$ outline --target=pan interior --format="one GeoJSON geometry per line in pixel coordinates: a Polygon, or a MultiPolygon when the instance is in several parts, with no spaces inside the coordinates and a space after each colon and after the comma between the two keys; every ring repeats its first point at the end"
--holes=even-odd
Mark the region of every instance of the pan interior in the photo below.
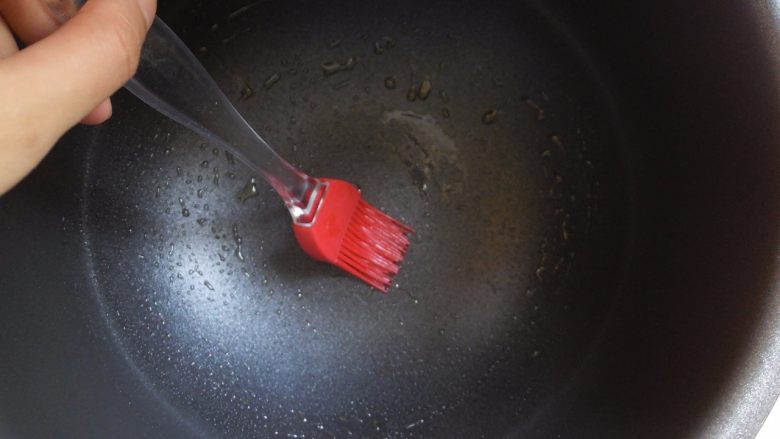
{"type": "Polygon", "coordinates": [[[394,288],[384,296],[331,267],[309,260],[296,245],[285,208],[267,185],[231,156],[127,97],[121,97],[115,120],[93,139],[84,188],[84,239],[96,297],[118,343],[153,391],[210,434],[298,437],[356,434],[412,435],[498,433],[528,428],[537,412],[554,403],[596,352],[627,263],[628,197],[630,185],[609,100],[587,58],[549,21],[530,6],[484,7],[481,2],[291,2],[265,2],[215,20],[215,26],[193,48],[241,113],[290,161],[313,175],[342,178],[360,185],[365,199],[418,230],[394,288]],[[328,75],[333,63],[351,67],[328,75]]]}

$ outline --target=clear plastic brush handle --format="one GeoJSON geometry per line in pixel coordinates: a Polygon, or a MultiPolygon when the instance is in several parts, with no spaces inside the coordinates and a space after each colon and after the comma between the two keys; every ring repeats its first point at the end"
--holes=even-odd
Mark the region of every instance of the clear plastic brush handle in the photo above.
{"type": "MultiPolygon", "coordinates": [[[[144,43],[137,73],[124,87],[148,105],[213,142],[228,150],[269,182],[284,200],[296,222],[309,216],[320,185],[318,181],[295,168],[278,155],[267,142],[241,116],[194,55],[178,37],[163,21],[156,17],[144,43]]],[[[62,22],[72,17],[85,2],[84,0],[42,0],[62,22]]]]}

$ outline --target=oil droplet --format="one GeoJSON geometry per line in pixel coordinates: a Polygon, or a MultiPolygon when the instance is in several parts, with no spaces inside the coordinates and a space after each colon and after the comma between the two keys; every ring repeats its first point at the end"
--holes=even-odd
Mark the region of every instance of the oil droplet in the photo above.
{"type": "Polygon", "coordinates": [[[205,160],[201,162],[200,166],[205,169],[209,168],[209,164],[208,160],[205,160]]]}
{"type": "Polygon", "coordinates": [[[430,94],[432,88],[432,84],[430,80],[428,79],[424,79],[421,83],[417,91],[417,96],[422,100],[426,100],[430,94]]]}
{"type": "Polygon", "coordinates": [[[416,100],[417,95],[416,91],[414,87],[410,87],[407,92],[407,93],[406,97],[408,101],[412,102],[416,100]]]}
{"type": "Polygon", "coordinates": [[[263,83],[263,87],[267,90],[271,89],[281,78],[281,77],[280,73],[276,72],[267,77],[263,83]]]}
{"type": "Polygon", "coordinates": [[[381,40],[374,42],[374,53],[378,55],[383,54],[385,50],[395,47],[395,40],[388,36],[384,36],[381,40]]]}
{"type": "Polygon", "coordinates": [[[185,207],[184,209],[183,207],[181,213],[183,217],[189,217],[190,215],[190,211],[185,207]]]}
{"type": "Polygon", "coordinates": [[[236,246],[234,253],[239,260],[243,262],[244,258],[242,251],[242,239],[239,233],[237,224],[234,224],[233,229],[233,236],[236,246]]]}
{"type": "Polygon", "coordinates": [[[498,117],[498,114],[496,110],[490,110],[486,112],[485,112],[482,117],[482,122],[487,125],[491,124],[497,121],[498,117]]]}
{"type": "Polygon", "coordinates": [[[536,121],[544,121],[546,117],[545,111],[529,97],[526,96],[522,98],[525,103],[531,108],[536,111],[536,121]]]}
{"type": "Polygon", "coordinates": [[[241,190],[238,195],[239,201],[243,203],[250,198],[257,196],[258,194],[257,186],[255,177],[251,177],[247,183],[241,190]]]}
{"type": "Polygon", "coordinates": [[[325,76],[329,76],[342,71],[353,70],[357,62],[357,57],[351,57],[346,60],[342,62],[338,61],[328,61],[321,63],[322,70],[325,76]]]}
{"type": "Polygon", "coordinates": [[[254,91],[251,87],[245,80],[239,78],[239,82],[241,86],[240,95],[241,99],[247,99],[253,96],[254,95],[254,91]]]}
{"type": "Polygon", "coordinates": [[[387,89],[391,90],[396,88],[397,84],[397,82],[396,78],[392,76],[389,76],[384,79],[384,85],[387,89]]]}
{"type": "Polygon", "coordinates": [[[204,190],[203,188],[199,188],[197,192],[197,196],[198,198],[202,198],[204,194],[204,190]]]}
{"type": "Polygon", "coordinates": [[[405,428],[408,430],[416,427],[424,423],[425,420],[424,419],[420,419],[407,425],[406,426],[405,428]]]}
{"type": "Polygon", "coordinates": [[[445,334],[445,330],[444,328],[440,328],[438,331],[439,335],[444,336],[445,334]]]}

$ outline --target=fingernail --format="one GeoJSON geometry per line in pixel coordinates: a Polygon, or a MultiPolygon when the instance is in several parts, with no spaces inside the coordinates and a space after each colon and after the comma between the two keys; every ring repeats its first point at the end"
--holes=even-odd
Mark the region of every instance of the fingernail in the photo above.
{"type": "Polygon", "coordinates": [[[147,27],[150,27],[154,19],[156,11],[156,0],[136,0],[140,9],[143,14],[147,24],[147,27]]]}

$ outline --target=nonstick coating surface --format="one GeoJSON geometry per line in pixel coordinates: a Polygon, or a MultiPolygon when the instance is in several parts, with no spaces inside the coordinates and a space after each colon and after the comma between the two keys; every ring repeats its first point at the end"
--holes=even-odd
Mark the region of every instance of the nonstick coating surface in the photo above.
{"type": "Polygon", "coordinates": [[[265,183],[258,180],[256,197],[245,188],[253,172],[223,152],[124,94],[117,97],[115,120],[92,133],[84,154],[80,210],[81,264],[90,281],[80,300],[94,302],[114,344],[139,383],[186,426],[181,436],[268,437],[489,437],[533,430],[534,420],[561,398],[593,356],[612,316],[613,304],[629,263],[630,181],[620,152],[614,112],[590,62],[562,30],[531,7],[485,8],[477,2],[386,3],[347,1],[262,3],[229,17],[215,17],[213,28],[187,40],[239,110],[287,159],[313,175],[344,178],[361,186],[365,199],[418,230],[394,288],[385,296],[331,267],[309,260],[296,245],[285,208],[265,183]],[[355,68],[325,76],[321,64],[355,58],[355,68]],[[418,88],[424,79],[433,86],[425,100],[418,88]],[[410,87],[418,91],[414,102],[407,97],[410,87]]]}
{"type": "Polygon", "coordinates": [[[612,225],[622,189],[608,193],[603,185],[626,184],[606,99],[586,61],[537,13],[525,7],[506,13],[467,1],[456,8],[448,2],[409,9],[392,4],[353,2],[321,4],[261,4],[215,26],[199,55],[241,112],[284,156],[313,175],[336,176],[359,184],[367,200],[416,228],[418,233],[392,291],[384,296],[328,266],[307,259],[294,242],[288,215],[276,195],[260,180],[254,198],[243,189],[253,173],[220,150],[128,98],[121,105],[136,118],[107,127],[94,137],[84,181],[83,236],[95,295],[118,343],[145,383],[206,435],[306,437],[362,435],[467,437],[520,429],[562,391],[586,361],[609,317],[614,288],[625,268],[625,224],[612,225]],[[357,59],[354,69],[325,76],[321,63],[357,59]],[[410,101],[406,92],[426,79],[433,85],[429,97],[410,101]],[[497,121],[482,120],[489,111],[497,112],[497,121]]]}

